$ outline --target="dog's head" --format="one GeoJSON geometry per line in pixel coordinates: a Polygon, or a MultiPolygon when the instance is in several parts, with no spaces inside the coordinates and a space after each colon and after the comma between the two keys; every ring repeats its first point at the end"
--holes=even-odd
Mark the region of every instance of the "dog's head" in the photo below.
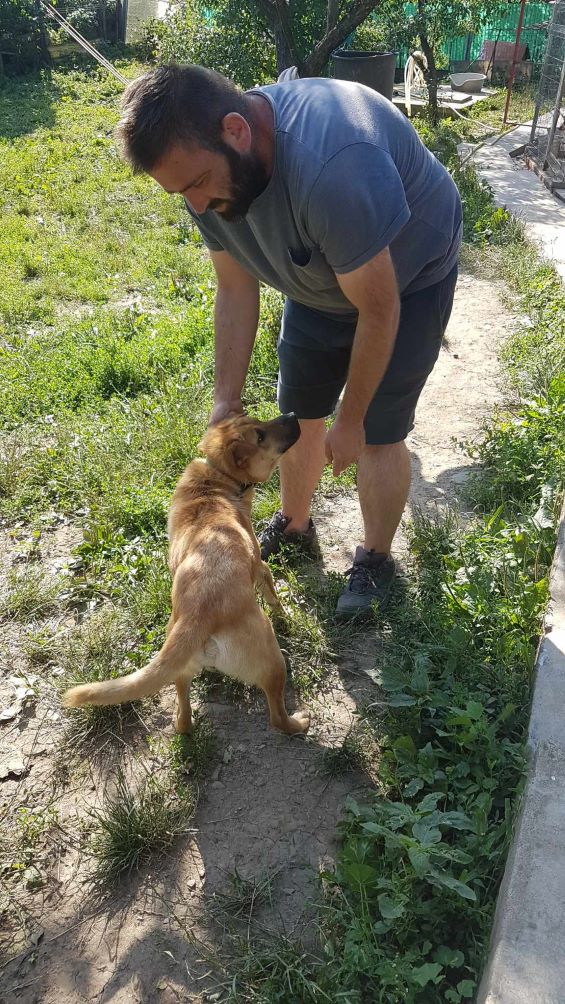
{"type": "Polygon", "coordinates": [[[273,472],[282,454],[296,442],[301,434],[299,424],[294,414],[287,414],[270,421],[262,422],[245,415],[240,415],[226,419],[209,428],[198,446],[213,466],[232,477],[242,484],[266,482],[273,472]]]}

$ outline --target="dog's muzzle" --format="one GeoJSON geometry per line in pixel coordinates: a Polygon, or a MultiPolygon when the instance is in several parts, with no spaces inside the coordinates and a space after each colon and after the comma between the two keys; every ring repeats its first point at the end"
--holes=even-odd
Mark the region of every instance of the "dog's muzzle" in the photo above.
{"type": "Polygon", "coordinates": [[[278,426],[280,431],[280,445],[281,453],[283,453],[296,443],[300,436],[300,425],[294,413],[287,413],[272,421],[273,426],[278,426]]]}

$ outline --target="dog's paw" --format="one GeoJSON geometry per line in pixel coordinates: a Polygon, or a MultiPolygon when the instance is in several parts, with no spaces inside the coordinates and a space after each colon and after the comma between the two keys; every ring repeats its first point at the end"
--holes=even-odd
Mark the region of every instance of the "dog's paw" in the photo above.
{"type": "Polygon", "coordinates": [[[290,734],[295,734],[300,733],[304,734],[308,731],[310,724],[310,716],[307,712],[299,711],[290,716],[289,720],[292,724],[292,729],[290,734]]]}
{"type": "Polygon", "coordinates": [[[192,731],[193,725],[191,716],[187,717],[179,715],[176,719],[176,733],[180,735],[189,735],[192,731]]]}

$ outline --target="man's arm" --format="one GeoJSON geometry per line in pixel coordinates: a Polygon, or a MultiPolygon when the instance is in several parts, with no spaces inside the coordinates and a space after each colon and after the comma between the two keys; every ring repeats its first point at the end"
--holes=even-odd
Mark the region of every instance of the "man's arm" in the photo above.
{"type": "Polygon", "coordinates": [[[400,314],[400,303],[394,267],[387,247],[366,264],[349,273],[335,275],[344,294],[358,310],[358,321],[351,356],[348,376],[341,405],[336,419],[328,433],[326,441],[326,454],[336,476],[357,460],[365,444],[363,421],[369,404],[383,378],[393,350],[400,314]]]}
{"type": "Polygon", "coordinates": [[[226,251],[210,251],[211,257],[216,273],[218,282],[215,303],[215,382],[214,406],[209,423],[214,424],[231,414],[242,411],[241,395],[248,370],[259,319],[259,282],[252,276],[226,251]]]}

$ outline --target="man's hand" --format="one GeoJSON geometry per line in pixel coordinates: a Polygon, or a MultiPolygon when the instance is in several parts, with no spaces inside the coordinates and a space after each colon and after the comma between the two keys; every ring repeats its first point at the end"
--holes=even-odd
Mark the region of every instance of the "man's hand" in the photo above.
{"type": "Polygon", "coordinates": [[[244,413],[244,409],[240,398],[227,401],[219,400],[215,402],[208,424],[212,426],[227,418],[244,413]]]}
{"type": "Polygon", "coordinates": [[[363,421],[351,421],[343,419],[339,414],[326,435],[325,448],[327,461],[332,464],[333,473],[336,478],[353,463],[357,461],[365,445],[365,434],[363,421]]]}

